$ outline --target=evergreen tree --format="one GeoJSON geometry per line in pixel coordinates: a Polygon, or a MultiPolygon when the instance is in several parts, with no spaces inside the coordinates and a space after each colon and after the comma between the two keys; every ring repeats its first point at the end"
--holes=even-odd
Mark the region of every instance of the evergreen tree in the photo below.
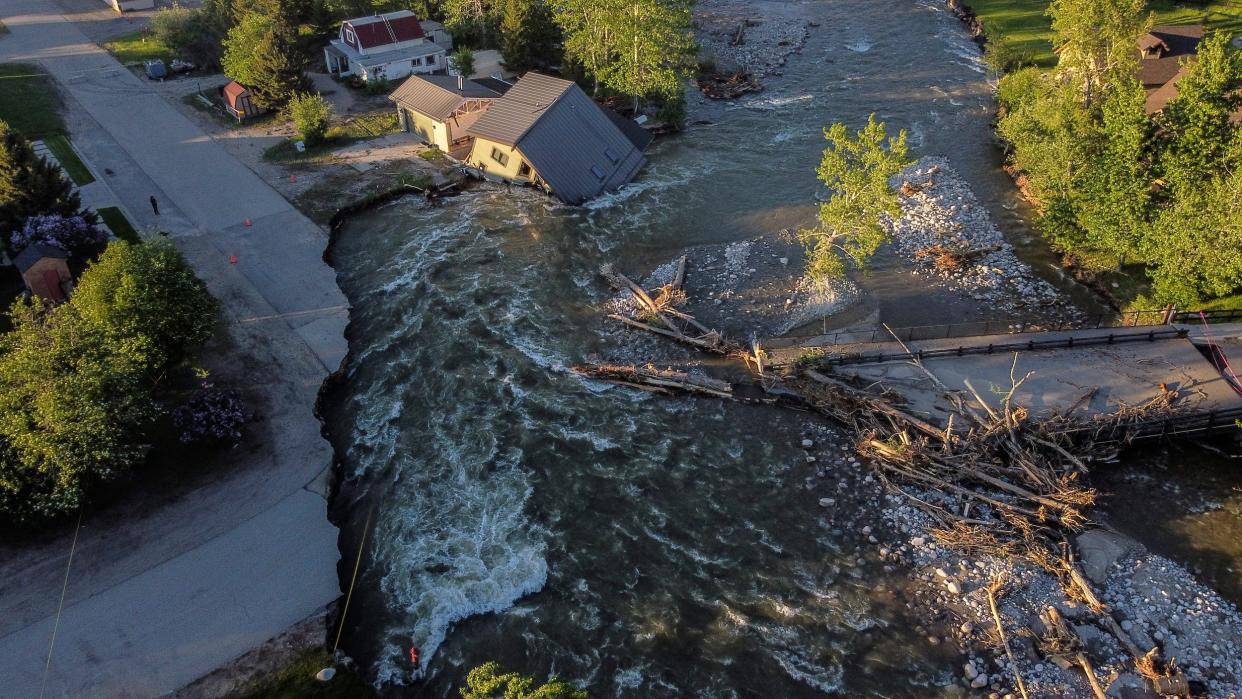
{"type": "Polygon", "coordinates": [[[28,218],[39,215],[56,215],[68,218],[81,215],[91,225],[98,220],[96,213],[82,209],[79,195],[74,191],[71,182],[65,178],[60,168],[35,154],[29,142],[0,119],[0,236],[7,240],[8,236],[21,229],[28,218]]]}
{"type": "Polygon", "coordinates": [[[831,198],[819,206],[818,226],[798,232],[806,249],[808,261],[807,272],[812,279],[824,281],[845,275],[847,260],[858,268],[864,267],[887,237],[882,218],[900,216],[900,203],[888,180],[909,164],[904,129],[895,137],[887,137],[885,125],[872,114],[864,128],[851,135],[845,124],[835,123],[823,132],[830,145],[825,151],[817,175],[831,192],[831,198]]]}
{"type": "Polygon", "coordinates": [[[257,106],[269,109],[280,109],[296,94],[308,91],[311,87],[304,73],[306,62],[298,40],[296,17],[291,5],[283,0],[268,0],[261,11],[253,11],[245,15],[229,33],[224,42],[223,67],[228,75],[250,89],[257,106]]]}
{"type": "Polygon", "coordinates": [[[499,26],[500,46],[505,65],[508,69],[520,74],[532,69],[560,62],[556,49],[559,37],[558,29],[553,21],[550,7],[542,0],[504,0],[499,26]]]}

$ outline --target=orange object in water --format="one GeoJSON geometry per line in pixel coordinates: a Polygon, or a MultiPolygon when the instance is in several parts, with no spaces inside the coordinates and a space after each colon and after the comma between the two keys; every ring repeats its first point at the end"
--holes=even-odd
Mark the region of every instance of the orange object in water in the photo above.
{"type": "Polygon", "coordinates": [[[252,225],[252,221],[248,218],[243,221],[245,227],[251,227],[252,225]]]}
{"type": "Polygon", "coordinates": [[[411,663],[415,665],[419,665],[419,649],[415,646],[411,646],[409,651],[411,663]]]}
{"type": "Polygon", "coordinates": [[[297,176],[295,175],[290,175],[290,182],[292,183],[296,183],[297,181],[297,176]]]}

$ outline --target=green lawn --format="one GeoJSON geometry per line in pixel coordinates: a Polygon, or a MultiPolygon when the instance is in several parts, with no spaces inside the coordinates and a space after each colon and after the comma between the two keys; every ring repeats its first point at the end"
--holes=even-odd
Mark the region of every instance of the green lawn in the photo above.
{"type": "Polygon", "coordinates": [[[296,150],[293,139],[289,139],[267,149],[263,156],[266,160],[279,161],[311,161],[325,156],[335,150],[363,140],[375,138],[397,132],[399,125],[395,110],[381,110],[350,117],[331,126],[324,141],[313,146],[307,146],[306,150],[300,153],[296,150]]]}
{"type": "Polygon", "coordinates": [[[45,144],[59,162],[75,185],[82,186],[94,182],[95,178],[71,146],[68,139],[64,135],[58,134],[43,138],[45,144]]]}
{"type": "Polygon", "coordinates": [[[0,36],[2,36],[9,33],[10,30],[7,27],[1,20],[0,23],[0,36]]]}
{"type": "Polygon", "coordinates": [[[59,112],[61,105],[58,93],[51,83],[51,78],[36,65],[18,64],[0,64],[0,117],[16,130],[32,140],[65,133],[65,127],[59,112]]]}
{"type": "Polygon", "coordinates": [[[141,238],[135,229],[118,207],[106,207],[98,210],[97,212],[104,223],[117,237],[131,243],[141,243],[141,238]]]}
{"type": "MultiPolygon", "coordinates": [[[[970,7],[977,13],[987,34],[992,37],[997,31],[1017,50],[1028,54],[1035,63],[1042,67],[1051,67],[1056,63],[1052,48],[1052,34],[1050,20],[1044,13],[1048,5],[1047,0],[966,0],[970,7]]],[[[1149,0],[1148,8],[1156,13],[1156,24],[1181,24],[1202,23],[1211,28],[1225,29],[1237,33],[1242,33],[1242,0],[1208,0],[1202,3],[1181,3],[1170,0],[1149,0]]]]}
{"type": "Polygon", "coordinates": [[[103,44],[103,48],[110,52],[120,63],[128,65],[154,59],[163,59],[166,64],[171,61],[174,56],[170,48],[157,40],[150,33],[139,30],[116,38],[103,44]]]}

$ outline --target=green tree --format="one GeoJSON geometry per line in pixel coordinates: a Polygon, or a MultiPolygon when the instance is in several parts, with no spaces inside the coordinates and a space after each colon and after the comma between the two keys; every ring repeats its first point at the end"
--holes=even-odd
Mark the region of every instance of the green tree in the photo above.
{"type": "Polygon", "coordinates": [[[170,47],[182,57],[209,69],[220,65],[221,51],[220,45],[223,34],[211,15],[204,8],[191,8],[175,6],[162,9],[154,14],[151,19],[152,34],[160,42],[170,47]]]}
{"type": "Polygon", "coordinates": [[[113,241],[96,262],[83,273],[70,302],[81,319],[99,331],[114,352],[153,377],[180,362],[210,337],[218,320],[218,304],[168,239],[158,238],[134,245],[121,241],[113,241]]]}
{"type": "Polygon", "coordinates": [[[563,34],[565,57],[583,67],[594,83],[593,94],[598,96],[604,75],[613,61],[617,60],[619,35],[615,27],[617,8],[622,0],[551,0],[553,17],[563,34]]]}
{"type": "Polygon", "coordinates": [[[496,35],[496,29],[500,19],[500,0],[443,0],[444,24],[451,31],[456,39],[484,45],[491,45],[496,35]]]}
{"type": "Polygon", "coordinates": [[[1093,249],[1108,253],[1119,265],[1139,250],[1147,234],[1153,205],[1150,143],[1151,123],[1145,108],[1146,92],[1135,78],[1118,82],[1102,101],[1097,141],[1081,174],[1081,183],[1075,202],[1079,225],[1084,233],[1084,244],[1093,249]]]}
{"type": "Polygon", "coordinates": [[[501,51],[506,68],[519,74],[531,69],[560,62],[557,47],[559,39],[559,31],[552,19],[551,9],[544,0],[503,0],[501,15],[498,29],[501,51]]]}
{"type": "Polygon", "coordinates": [[[1084,105],[1093,104],[1117,77],[1132,75],[1139,61],[1135,47],[1138,37],[1151,26],[1152,19],[1144,14],[1145,0],[1052,0],[1047,10],[1055,34],[1054,47],[1058,55],[1058,73],[1075,85],[1084,105]]]}
{"type": "Polygon", "coordinates": [[[250,12],[242,16],[237,24],[229,30],[223,41],[222,68],[227,76],[248,87],[255,85],[261,80],[255,51],[257,46],[270,34],[275,31],[275,21],[267,15],[259,12],[250,12]]]}
{"type": "Polygon", "coordinates": [[[882,219],[900,216],[900,203],[888,180],[912,162],[907,157],[906,133],[903,129],[896,137],[888,137],[884,123],[876,121],[873,113],[864,128],[852,135],[844,123],[835,123],[823,132],[830,145],[825,151],[817,175],[832,193],[830,199],[820,205],[817,227],[800,230],[799,235],[807,251],[808,274],[813,280],[824,281],[845,275],[847,259],[857,267],[863,268],[888,236],[882,219]]]}
{"type": "Polygon", "coordinates": [[[470,671],[467,677],[467,686],[458,690],[463,699],[587,699],[587,693],[562,680],[554,677],[542,686],[535,688],[535,679],[515,673],[502,673],[499,665],[494,662],[489,662],[470,671]]]}
{"type": "Polygon", "coordinates": [[[9,234],[20,229],[29,217],[39,215],[55,215],[66,217],[81,216],[93,225],[98,219],[95,213],[82,208],[79,196],[58,167],[36,154],[28,141],[0,119],[0,235],[4,240],[3,245],[7,246],[9,234]]]}
{"type": "Polygon", "coordinates": [[[457,48],[449,58],[451,66],[457,73],[467,78],[471,77],[475,71],[475,61],[474,52],[468,47],[462,46],[457,48]]]}
{"type": "Polygon", "coordinates": [[[1197,61],[1187,66],[1187,74],[1177,85],[1179,95],[1167,105],[1159,120],[1168,141],[1160,162],[1164,175],[1172,185],[1176,194],[1195,188],[1203,181],[1219,173],[1227,164],[1233,142],[1239,137],[1239,127],[1231,121],[1231,116],[1242,104],[1242,93],[1235,88],[1242,83],[1242,54],[1230,47],[1228,33],[1212,32],[1200,43],[1197,61]]]}
{"type": "Polygon", "coordinates": [[[140,434],[154,416],[153,404],[143,386],[141,368],[112,351],[98,327],[84,322],[71,303],[54,308],[18,301],[11,310],[14,329],[0,338],[0,509],[12,520],[28,523],[74,510],[92,486],[113,479],[139,462],[146,452],[140,434]]]}
{"type": "Polygon", "coordinates": [[[238,24],[231,29],[225,39],[221,63],[227,75],[250,89],[256,105],[269,109],[279,109],[289,102],[295,94],[309,90],[309,83],[304,74],[305,61],[297,36],[297,28],[293,14],[288,5],[275,2],[262,11],[253,11],[244,15],[238,24]]]}
{"type": "Polygon", "coordinates": [[[604,71],[603,80],[605,85],[618,92],[633,96],[635,112],[639,109],[641,98],[655,96],[661,99],[677,99],[683,93],[685,81],[695,68],[696,46],[693,35],[691,10],[694,0],[623,0],[612,20],[618,49],[617,57],[604,71]]]}
{"type": "Polygon", "coordinates": [[[288,116],[293,121],[295,128],[302,140],[309,145],[318,144],[325,139],[332,111],[330,103],[318,93],[299,93],[292,98],[287,107],[288,116]]]}
{"type": "Polygon", "coordinates": [[[1179,193],[1172,206],[1163,210],[1156,220],[1144,251],[1153,285],[1152,294],[1158,302],[1192,306],[1203,299],[1227,295],[1242,287],[1242,138],[1231,147],[1230,169],[1179,193]]]}

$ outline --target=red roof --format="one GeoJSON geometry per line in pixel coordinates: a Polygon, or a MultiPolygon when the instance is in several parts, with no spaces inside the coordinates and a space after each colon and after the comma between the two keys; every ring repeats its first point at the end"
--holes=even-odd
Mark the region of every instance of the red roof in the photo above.
{"type": "Polygon", "coordinates": [[[246,88],[236,81],[232,81],[223,88],[223,93],[227,103],[231,106],[236,106],[238,99],[247,92],[246,88]]]}
{"type": "Polygon", "coordinates": [[[389,44],[413,40],[425,36],[421,26],[416,16],[410,14],[385,20],[378,17],[352,20],[348,22],[355,34],[361,48],[368,49],[389,44]]]}

